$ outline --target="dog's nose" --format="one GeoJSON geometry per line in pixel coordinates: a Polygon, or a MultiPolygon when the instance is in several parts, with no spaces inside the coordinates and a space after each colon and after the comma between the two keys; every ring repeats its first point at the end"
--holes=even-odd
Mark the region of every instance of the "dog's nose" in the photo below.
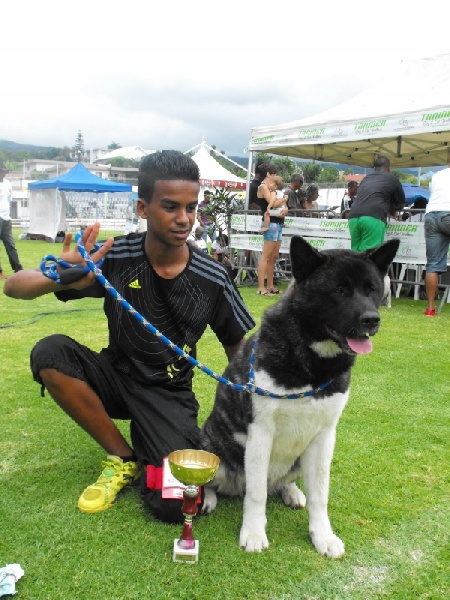
{"type": "Polygon", "coordinates": [[[380,322],[380,318],[378,312],[374,311],[366,311],[361,317],[361,323],[366,330],[370,330],[378,327],[380,322]]]}

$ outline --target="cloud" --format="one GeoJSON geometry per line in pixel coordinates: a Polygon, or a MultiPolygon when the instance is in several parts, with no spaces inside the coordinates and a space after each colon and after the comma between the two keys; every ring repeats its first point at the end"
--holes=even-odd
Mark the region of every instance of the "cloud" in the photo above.
{"type": "Polygon", "coordinates": [[[0,47],[6,59],[3,81],[9,82],[9,94],[3,94],[0,138],[25,143],[54,146],[73,146],[78,130],[82,132],[87,148],[104,147],[114,140],[124,146],[137,144],[149,149],[173,148],[185,150],[199,143],[204,135],[207,142],[232,155],[243,154],[252,128],[305,118],[349,99],[377,77],[381,80],[403,58],[430,56],[449,51],[445,19],[436,19],[432,27],[421,27],[420,40],[413,34],[417,29],[417,15],[404,13],[390,2],[379,0],[375,8],[376,15],[389,14],[383,19],[361,14],[359,2],[348,0],[336,7],[294,5],[284,0],[267,8],[252,0],[245,3],[230,0],[219,7],[203,0],[188,4],[179,2],[163,5],[136,0],[128,5],[112,0],[108,4],[79,1],[63,15],[56,0],[42,0],[24,11],[19,5],[5,9],[7,22],[15,27],[4,27],[0,47]]]}

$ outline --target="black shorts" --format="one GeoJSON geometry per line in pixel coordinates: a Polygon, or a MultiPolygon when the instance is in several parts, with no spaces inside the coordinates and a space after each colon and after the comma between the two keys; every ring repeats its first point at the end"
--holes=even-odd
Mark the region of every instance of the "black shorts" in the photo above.
{"type": "MultiPolygon", "coordinates": [[[[130,433],[132,445],[138,459],[144,463],[160,467],[164,457],[174,450],[200,447],[200,434],[197,422],[198,410],[198,403],[191,389],[181,388],[170,389],[145,385],[135,381],[127,374],[117,371],[102,354],[93,351],[69,337],[56,334],[43,339],[36,344],[31,353],[30,364],[35,381],[43,385],[38,371],[45,368],[52,368],[66,375],[86,382],[99,396],[109,416],[113,419],[130,420],[130,433]]],[[[145,501],[152,508],[150,500],[155,495],[147,490],[144,473],[142,484],[142,494],[145,501]]],[[[179,501],[175,501],[177,516],[181,515],[179,507],[179,501]]],[[[163,501],[166,510],[172,501],[163,501]]]]}

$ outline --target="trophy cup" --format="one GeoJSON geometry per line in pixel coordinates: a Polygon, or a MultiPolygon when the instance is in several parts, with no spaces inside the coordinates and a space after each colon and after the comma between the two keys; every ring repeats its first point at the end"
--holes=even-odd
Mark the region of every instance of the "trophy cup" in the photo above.
{"type": "Polygon", "coordinates": [[[198,563],[199,544],[198,540],[194,540],[192,533],[193,526],[192,524],[193,518],[197,513],[198,487],[207,483],[212,480],[218,468],[220,461],[216,455],[202,450],[187,449],[172,452],[168,457],[168,461],[172,475],[180,482],[186,486],[183,492],[183,501],[182,510],[185,520],[180,538],[174,540],[173,553],[173,562],[198,563]]]}

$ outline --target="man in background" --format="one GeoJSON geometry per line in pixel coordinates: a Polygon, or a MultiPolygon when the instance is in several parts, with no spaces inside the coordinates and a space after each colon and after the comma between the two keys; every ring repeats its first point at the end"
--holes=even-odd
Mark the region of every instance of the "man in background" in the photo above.
{"type": "Polygon", "coordinates": [[[203,234],[203,238],[206,243],[209,235],[211,242],[214,242],[216,238],[216,231],[214,223],[208,215],[209,205],[210,200],[212,195],[212,191],[206,190],[204,192],[204,197],[203,201],[199,203],[198,207],[197,218],[200,224],[204,228],[203,234]]]}
{"type": "Polygon", "coordinates": [[[249,188],[248,199],[249,197],[248,208],[251,210],[260,210],[260,200],[257,195],[258,189],[261,183],[265,176],[265,165],[264,161],[259,161],[255,167],[255,175],[253,179],[250,183],[249,188]]]}
{"type": "MultiPolygon", "coordinates": [[[[0,162],[0,238],[4,245],[12,270],[15,272],[22,270],[23,268],[19,260],[12,232],[12,222],[10,214],[10,206],[12,198],[12,187],[10,181],[4,178],[7,172],[6,166],[0,162]]],[[[0,263],[0,279],[7,279],[3,273],[2,268],[0,263]]]]}
{"type": "Polygon", "coordinates": [[[399,179],[390,173],[390,159],[380,156],[374,160],[374,172],[366,175],[360,184],[358,190],[357,199],[353,203],[350,211],[348,224],[350,232],[352,250],[361,251],[376,247],[382,244],[384,240],[388,217],[394,214],[405,206],[405,194],[399,179]]]}
{"type": "Polygon", "coordinates": [[[348,182],[347,186],[347,190],[343,197],[341,204],[341,218],[348,219],[351,207],[353,203],[356,198],[356,196],[358,189],[358,183],[352,180],[348,182]]]}
{"type": "Polygon", "coordinates": [[[192,235],[192,231],[191,234],[190,238],[188,238],[188,242],[191,238],[193,244],[199,249],[203,252],[207,254],[209,253],[205,240],[203,239],[204,231],[203,227],[199,226],[197,227],[196,227],[192,235]]]}
{"type": "Polygon", "coordinates": [[[291,181],[289,186],[284,189],[284,194],[288,196],[287,204],[289,211],[302,209],[302,206],[300,190],[302,187],[304,182],[303,175],[295,173],[291,175],[291,181]]]}
{"type": "Polygon", "coordinates": [[[450,241],[450,160],[447,168],[437,172],[433,175],[430,185],[431,194],[426,209],[424,229],[425,233],[427,264],[425,280],[428,303],[424,316],[436,316],[435,301],[437,291],[439,274],[445,273],[447,269],[448,253],[450,241]]]}

